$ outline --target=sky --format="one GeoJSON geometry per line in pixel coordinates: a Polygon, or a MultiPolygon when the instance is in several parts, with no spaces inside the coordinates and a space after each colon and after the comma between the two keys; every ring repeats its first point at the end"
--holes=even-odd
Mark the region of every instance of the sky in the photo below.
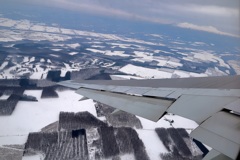
{"type": "MultiPolygon", "coordinates": [[[[196,30],[200,30],[213,33],[231,36],[240,37],[240,1],[238,0],[169,0],[40,0],[9,0],[8,2],[14,4],[15,1],[25,4],[35,4],[41,6],[55,7],[73,11],[78,12],[83,12],[93,14],[113,17],[117,18],[121,18],[145,21],[164,24],[169,24],[184,28],[187,28],[196,30]]],[[[4,0],[0,0],[0,5],[5,3],[4,0]]]]}

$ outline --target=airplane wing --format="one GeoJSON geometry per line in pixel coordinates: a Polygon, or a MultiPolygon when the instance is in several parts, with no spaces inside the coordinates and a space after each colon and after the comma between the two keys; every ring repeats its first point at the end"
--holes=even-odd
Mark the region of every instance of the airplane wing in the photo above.
{"type": "Polygon", "coordinates": [[[83,95],[85,97],[93,99],[102,103],[113,107],[142,117],[156,122],[167,113],[172,113],[193,120],[199,124],[197,128],[191,132],[190,136],[204,143],[213,148],[205,158],[205,159],[222,157],[234,159],[240,158],[239,150],[240,152],[240,75],[236,76],[189,78],[163,79],[133,80],[73,80],[61,82],[58,84],[72,88],[77,89],[76,93],[83,95]]]}

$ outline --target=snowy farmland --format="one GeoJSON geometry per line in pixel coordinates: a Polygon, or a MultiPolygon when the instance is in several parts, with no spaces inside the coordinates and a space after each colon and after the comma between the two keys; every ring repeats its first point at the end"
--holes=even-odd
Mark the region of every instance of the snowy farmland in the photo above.
{"type": "MultiPolygon", "coordinates": [[[[26,143],[29,133],[34,132],[40,132],[42,128],[50,124],[59,120],[59,112],[71,112],[75,113],[80,112],[87,111],[100,120],[107,121],[103,116],[99,116],[96,111],[95,104],[92,100],[88,100],[80,101],[81,96],[77,94],[72,90],[62,90],[64,91],[57,90],[58,98],[41,98],[42,90],[25,90],[23,94],[34,96],[39,101],[35,102],[19,101],[14,111],[11,116],[0,116],[0,127],[4,129],[0,132],[0,146],[17,144],[21,145],[26,143]]],[[[176,128],[186,128],[188,132],[194,129],[198,125],[194,122],[186,119],[175,115],[165,115],[162,119],[155,123],[140,117],[138,117],[142,125],[142,128],[136,130],[140,139],[143,143],[145,147],[147,155],[149,156],[150,160],[161,160],[160,154],[170,153],[165,147],[159,138],[155,131],[155,128],[169,128],[173,126],[176,128]],[[174,124],[170,124],[166,119],[170,120],[174,120],[174,124]]],[[[23,159],[26,160],[31,159],[35,160],[40,159],[45,155],[38,154],[33,156],[26,155],[23,159]]],[[[132,157],[128,154],[124,154],[120,159],[124,160],[132,157]]],[[[137,154],[138,153],[135,149],[134,153],[137,154]]]]}
{"type": "Polygon", "coordinates": [[[54,122],[58,120],[59,113],[62,111],[74,112],[87,111],[94,115],[96,115],[94,104],[92,100],[80,101],[81,96],[70,90],[68,91],[58,91],[59,98],[53,98],[41,99],[40,97],[42,90],[27,90],[26,93],[37,97],[38,102],[27,102],[19,101],[14,111],[11,116],[0,116],[0,125],[2,129],[0,133],[0,145],[19,144],[25,144],[29,132],[36,132],[41,130],[41,129],[49,124],[54,122]]]}

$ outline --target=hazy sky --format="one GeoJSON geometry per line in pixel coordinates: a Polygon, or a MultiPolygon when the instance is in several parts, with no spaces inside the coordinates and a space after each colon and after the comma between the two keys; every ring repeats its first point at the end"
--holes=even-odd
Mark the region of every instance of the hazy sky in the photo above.
{"type": "MultiPolygon", "coordinates": [[[[154,22],[159,23],[176,25],[180,27],[202,30],[219,34],[231,35],[240,36],[240,15],[239,11],[240,5],[240,0],[9,0],[13,3],[15,1],[32,4],[55,7],[71,10],[78,12],[88,12],[92,14],[120,17],[122,18],[135,19],[154,22]]],[[[0,0],[0,4],[5,3],[0,0]]]]}

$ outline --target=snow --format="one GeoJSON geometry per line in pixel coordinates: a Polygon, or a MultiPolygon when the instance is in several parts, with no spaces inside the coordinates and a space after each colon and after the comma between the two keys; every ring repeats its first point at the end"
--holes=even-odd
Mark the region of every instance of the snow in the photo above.
{"type": "Polygon", "coordinates": [[[142,59],[134,58],[136,59],[130,59],[133,61],[140,62],[144,63],[145,61],[142,59]]]}
{"type": "Polygon", "coordinates": [[[167,65],[172,67],[175,68],[183,66],[183,64],[177,62],[169,61],[168,60],[167,65]]]}
{"type": "Polygon", "coordinates": [[[37,100],[40,100],[41,98],[42,90],[26,90],[25,89],[24,94],[33,96],[37,98],[37,100]]]}
{"type": "Polygon", "coordinates": [[[66,45],[64,44],[52,44],[53,46],[58,47],[64,47],[66,45]]]}
{"type": "Polygon", "coordinates": [[[136,130],[138,134],[140,139],[143,141],[144,145],[145,145],[146,151],[148,155],[151,160],[161,160],[160,155],[160,153],[165,153],[169,152],[167,150],[159,138],[155,130],[136,130]]]}
{"type": "Polygon", "coordinates": [[[141,77],[146,78],[171,78],[172,74],[167,72],[161,71],[159,71],[155,69],[153,69],[142,67],[129,64],[125,66],[120,69],[119,71],[129,74],[134,74],[141,77]]]}
{"type": "MultiPolygon", "coordinates": [[[[103,67],[110,67],[114,65],[116,63],[114,62],[110,63],[103,63],[105,64],[101,66],[103,67]]],[[[102,62],[98,63],[101,64],[101,63],[102,62]]]]}
{"type": "Polygon", "coordinates": [[[9,19],[5,19],[5,21],[2,21],[0,24],[0,26],[5,27],[13,27],[17,22],[17,21],[9,19]]]}
{"type": "Polygon", "coordinates": [[[181,45],[184,45],[185,43],[184,42],[174,41],[170,43],[181,45]]]}
{"type": "MultiPolygon", "coordinates": [[[[167,66],[173,68],[175,68],[183,66],[183,64],[179,63],[178,59],[173,59],[167,60],[170,58],[165,57],[153,56],[153,53],[143,52],[138,51],[134,51],[134,53],[138,58],[133,59],[133,61],[146,62],[156,61],[159,63],[156,65],[161,66],[167,66]]],[[[154,50],[156,51],[152,51],[155,53],[164,52],[160,50],[154,50]]]]}
{"type": "Polygon", "coordinates": [[[188,54],[186,53],[181,52],[177,51],[179,52],[175,52],[184,56],[188,56],[188,54]]]}
{"type": "Polygon", "coordinates": [[[0,96],[0,100],[7,100],[10,96],[11,95],[7,95],[3,94],[4,95],[0,96]]]}
{"type": "Polygon", "coordinates": [[[134,154],[123,154],[125,155],[120,155],[121,159],[122,160],[135,160],[135,158],[134,154]]]}
{"type": "Polygon", "coordinates": [[[134,76],[124,75],[110,75],[111,79],[114,80],[123,80],[136,79],[142,79],[144,78],[134,76]]]}
{"type": "Polygon", "coordinates": [[[28,56],[24,56],[23,62],[25,62],[23,63],[29,62],[29,57],[28,56]]]}
{"type": "Polygon", "coordinates": [[[230,66],[224,62],[225,61],[220,58],[218,58],[218,63],[219,61],[220,66],[226,67],[226,68],[230,69],[230,66]]]}
{"type": "Polygon", "coordinates": [[[229,60],[228,63],[234,70],[236,73],[236,74],[240,75],[240,64],[239,60],[229,60]]]}
{"type": "Polygon", "coordinates": [[[172,73],[176,75],[177,75],[182,78],[184,78],[187,77],[185,78],[190,77],[207,77],[208,75],[204,73],[199,73],[189,72],[180,70],[176,70],[172,73]]]}
{"type": "Polygon", "coordinates": [[[56,49],[50,49],[53,51],[61,51],[63,49],[59,49],[55,48],[56,49]]]}
{"type": "Polygon", "coordinates": [[[94,102],[91,100],[79,101],[81,96],[70,90],[59,92],[61,91],[57,91],[59,95],[59,98],[55,98],[39,99],[41,91],[42,90],[34,91],[29,90],[25,92],[30,95],[34,95],[38,98],[39,102],[31,102],[19,101],[14,111],[11,116],[0,116],[0,126],[1,130],[0,135],[0,145],[13,144],[23,144],[26,140],[29,132],[37,132],[47,125],[54,122],[58,120],[59,114],[61,111],[70,112],[74,112],[87,111],[96,116],[96,111],[94,106],[94,102]],[[16,134],[20,135],[22,136],[16,136],[16,134]]]}
{"type": "Polygon", "coordinates": [[[71,52],[67,54],[71,55],[75,55],[79,53],[77,52],[71,52]]]}
{"type": "MultiPolygon", "coordinates": [[[[179,70],[169,69],[168,71],[166,70],[161,69],[161,70],[152,69],[138,66],[133,66],[135,65],[128,64],[120,69],[119,71],[129,74],[140,76],[140,77],[149,79],[150,78],[170,78],[174,75],[176,75],[183,78],[184,77],[205,77],[209,75],[205,73],[196,73],[179,70]]],[[[174,63],[176,62],[171,62],[174,63]]],[[[218,72],[220,72],[219,70],[218,72]]]]}
{"type": "Polygon", "coordinates": [[[156,60],[160,63],[156,64],[159,66],[165,66],[167,64],[167,60],[156,60]]]}
{"type": "Polygon", "coordinates": [[[145,61],[150,61],[154,60],[153,56],[152,56],[148,53],[146,52],[134,51],[134,53],[137,57],[141,57],[141,59],[143,59],[145,61]]]}
{"type": "Polygon", "coordinates": [[[149,35],[154,37],[161,38],[162,40],[163,36],[162,35],[156,34],[149,34],[149,35]]]}
{"type": "Polygon", "coordinates": [[[93,45],[90,47],[97,48],[105,48],[105,46],[97,45],[93,45]]]}
{"type": "Polygon", "coordinates": [[[54,57],[61,57],[59,55],[53,54],[48,54],[54,57]]]}
{"type": "Polygon", "coordinates": [[[53,62],[49,59],[47,59],[48,64],[49,63],[51,63],[53,62]]]}
{"type": "Polygon", "coordinates": [[[61,68],[61,72],[60,77],[64,77],[66,75],[67,71],[67,70],[63,68],[62,70],[61,68]]]}
{"type": "Polygon", "coordinates": [[[29,62],[34,62],[35,61],[35,57],[31,57],[29,60],[29,62]]]}
{"type": "Polygon", "coordinates": [[[98,61],[98,59],[93,59],[92,62],[92,64],[96,64],[98,61]]]}
{"type": "Polygon", "coordinates": [[[60,28],[61,32],[61,33],[71,35],[75,35],[74,31],[70,29],[66,29],[60,28]]]}
{"type": "Polygon", "coordinates": [[[0,67],[0,70],[4,69],[8,64],[8,61],[4,61],[0,67]]]}
{"type": "Polygon", "coordinates": [[[190,73],[190,77],[207,77],[208,75],[209,74],[201,73],[196,73],[190,72],[189,75],[190,73]]]}
{"type": "Polygon", "coordinates": [[[207,44],[203,42],[194,42],[189,45],[196,46],[207,46],[207,44]]]}
{"type": "Polygon", "coordinates": [[[137,116],[141,122],[143,129],[136,129],[140,139],[142,139],[143,142],[146,148],[146,150],[151,160],[160,160],[160,153],[165,153],[169,152],[167,150],[160,139],[155,131],[155,128],[162,128],[160,127],[167,128],[173,127],[176,128],[185,128],[189,133],[199,125],[197,123],[193,121],[180,116],[169,114],[168,114],[164,116],[157,122],[154,122],[141,117],[137,116]],[[164,119],[172,120],[174,121],[172,125],[173,126],[171,126],[169,122],[164,119]]]}
{"type": "Polygon", "coordinates": [[[17,134],[18,135],[12,135],[11,133],[7,135],[3,135],[0,133],[1,134],[0,137],[0,146],[5,145],[19,144],[21,145],[25,143],[26,143],[28,135],[28,134],[21,135],[17,134]]]}
{"type": "Polygon", "coordinates": [[[130,44],[126,44],[116,43],[107,43],[111,45],[118,46],[120,48],[125,48],[123,49],[127,48],[130,48],[131,45],[130,44]]]}
{"type": "Polygon", "coordinates": [[[66,35],[56,34],[48,33],[44,31],[41,32],[37,31],[33,31],[32,32],[31,27],[29,31],[23,30],[0,30],[1,34],[1,36],[0,40],[3,41],[19,41],[24,39],[33,40],[37,41],[46,40],[54,42],[60,41],[64,41],[68,39],[71,39],[71,37],[66,35]]]}
{"type": "Polygon", "coordinates": [[[13,27],[16,29],[25,30],[29,30],[29,29],[31,26],[31,24],[29,20],[22,20],[13,27]]]}
{"type": "Polygon", "coordinates": [[[44,157],[46,157],[42,154],[38,153],[35,155],[30,155],[24,156],[23,155],[22,160],[44,160],[44,157]]]}
{"type": "Polygon", "coordinates": [[[48,32],[56,33],[60,33],[59,29],[55,27],[47,27],[44,29],[48,32]]]}
{"type": "Polygon", "coordinates": [[[63,63],[65,67],[66,68],[62,68],[61,71],[61,75],[59,76],[64,77],[66,75],[67,71],[76,71],[80,68],[75,69],[77,68],[72,68],[69,64],[65,63],[63,63]]]}
{"type": "Polygon", "coordinates": [[[45,26],[37,25],[33,25],[30,29],[30,30],[35,31],[45,31],[45,26]]]}
{"type": "Polygon", "coordinates": [[[76,48],[82,46],[78,43],[73,43],[75,44],[67,44],[67,46],[71,48],[76,49],[76,48]]]}
{"type": "Polygon", "coordinates": [[[46,59],[42,58],[41,57],[40,62],[45,62],[45,60],[46,59]]]}
{"type": "Polygon", "coordinates": [[[30,79],[41,79],[42,74],[46,73],[49,71],[47,70],[43,71],[45,70],[39,66],[41,65],[37,64],[35,70],[34,68],[35,71],[30,75],[30,79]]]}
{"type": "Polygon", "coordinates": [[[210,52],[206,51],[200,51],[202,52],[193,53],[194,55],[193,57],[202,61],[211,62],[216,62],[214,63],[218,62],[222,67],[230,68],[230,66],[224,62],[224,60],[219,57],[216,55],[215,55],[209,51],[210,52]]]}
{"type": "Polygon", "coordinates": [[[105,55],[112,56],[116,56],[129,57],[129,55],[125,54],[124,55],[125,51],[113,51],[107,50],[106,52],[105,50],[105,55]]]}
{"type": "Polygon", "coordinates": [[[91,48],[87,48],[86,50],[97,53],[101,53],[104,54],[106,52],[101,50],[91,48]]]}
{"type": "Polygon", "coordinates": [[[143,127],[143,129],[154,130],[156,128],[161,128],[159,127],[168,128],[172,127],[169,123],[169,122],[164,119],[167,119],[174,120],[173,127],[178,128],[183,128],[192,130],[193,129],[197,127],[198,125],[197,123],[189,119],[187,119],[183,117],[176,115],[172,115],[168,114],[163,117],[157,122],[154,122],[144,118],[137,116],[141,122],[143,127]]]}

